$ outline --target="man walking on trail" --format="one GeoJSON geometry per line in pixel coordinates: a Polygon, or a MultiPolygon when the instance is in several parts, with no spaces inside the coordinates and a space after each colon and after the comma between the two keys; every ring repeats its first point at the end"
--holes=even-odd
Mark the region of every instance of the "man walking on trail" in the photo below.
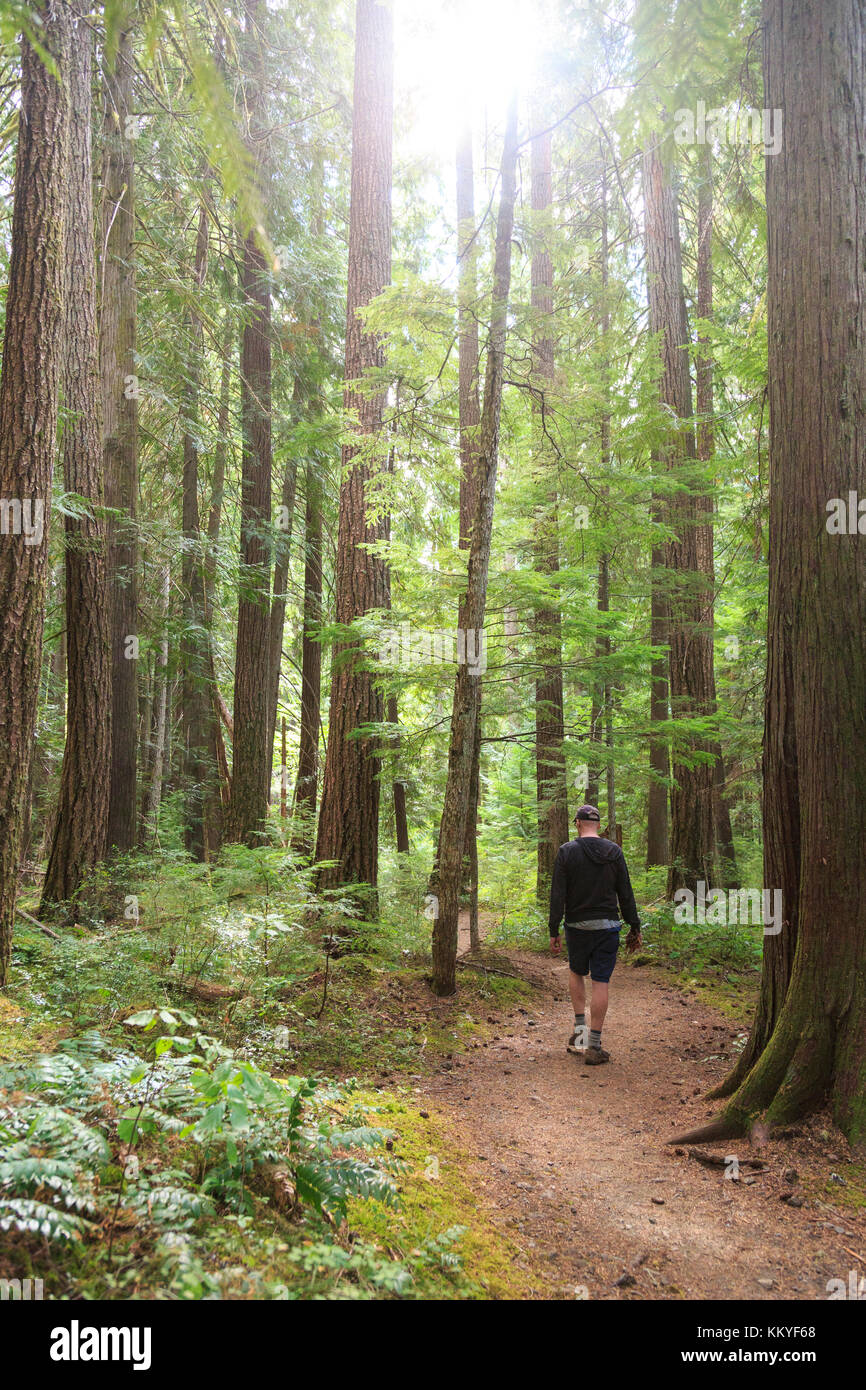
{"type": "Polygon", "coordinates": [[[601,1047],[602,1028],[608,1005],[609,983],[619,950],[621,925],[619,910],[630,927],[625,945],[632,952],[642,944],[638,914],[624,854],[618,843],[600,836],[600,812],[586,803],[575,814],[579,837],[559,847],[552,874],[549,927],[551,953],[561,953],[560,924],[564,914],[569,966],[569,987],[574,1013],[574,1028],[566,1048],[571,1053],[585,1052],[584,1060],[588,1066],[610,1062],[610,1054],[601,1047]],[[592,981],[591,1022],[587,1045],[585,978],[589,972],[592,981]]]}

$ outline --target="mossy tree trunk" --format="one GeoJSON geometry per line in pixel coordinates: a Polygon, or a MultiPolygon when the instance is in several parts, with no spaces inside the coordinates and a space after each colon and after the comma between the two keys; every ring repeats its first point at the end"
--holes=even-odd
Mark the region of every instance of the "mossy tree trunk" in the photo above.
{"type": "Polygon", "coordinates": [[[769,387],[770,411],[770,588],[764,758],[764,885],[784,893],[781,934],[766,938],[762,991],[747,1060],[733,1074],[739,1085],[716,1120],[691,1137],[730,1136],[792,1121],[830,1095],[835,1119],[852,1142],[866,1143],[866,643],[866,556],[860,536],[827,533],[827,504],[831,499],[866,494],[866,266],[863,253],[866,200],[862,158],[866,110],[866,18],[861,0],[826,0],[820,5],[765,0],[765,106],[785,112],[782,151],[767,160],[769,387]]]}

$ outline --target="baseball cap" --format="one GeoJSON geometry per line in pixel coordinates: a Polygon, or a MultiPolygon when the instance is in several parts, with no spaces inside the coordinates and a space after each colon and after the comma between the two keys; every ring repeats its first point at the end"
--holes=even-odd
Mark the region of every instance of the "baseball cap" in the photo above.
{"type": "Polygon", "coordinates": [[[598,809],[593,806],[588,804],[583,804],[577,811],[575,817],[576,821],[583,821],[600,822],[601,818],[598,809]]]}

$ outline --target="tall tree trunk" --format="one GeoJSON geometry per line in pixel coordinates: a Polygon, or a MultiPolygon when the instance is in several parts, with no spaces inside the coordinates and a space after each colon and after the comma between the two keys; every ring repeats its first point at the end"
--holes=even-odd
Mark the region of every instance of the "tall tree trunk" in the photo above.
{"type": "MultiPolygon", "coordinates": [[[[479,383],[479,340],[476,299],[477,295],[477,229],[475,224],[473,138],[471,124],[462,128],[458,141],[456,168],[457,178],[457,198],[459,331],[458,342],[458,404],[461,468],[459,502],[459,548],[469,550],[471,543],[472,529],[477,512],[480,483],[478,450],[480,421],[479,383]]],[[[478,862],[477,825],[480,779],[481,713],[483,682],[479,679],[476,690],[477,708],[469,802],[464,837],[463,858],[469,881],[470,950],[480,948],[478,916],[478,862]]]]}
{"type": "Polygon", "coordinates": [[[119,15],[117,45],[104,73],[103,180],[100,339],[103,408],[105,500],[108,508],[108,585],[112,606],[112,632],[111,761],[108,839],[110,849],[131,850],[136,842],[138,563],[136,520],[138,493],[138,385],[135,360],[136,339],[135,200],[133,145],[132,79],[133,73],[132,39],[137,7],[134,0],[119,15]]]}
{"type": "MultiPolygon", "coordinates": [[[[595,648],[596,659],[602,671],[594,683],[591,708],[590,743],[601,749],[601,745],[612,743],[612,690],[610,674],[611,641],[608,620],[610,608],[610,555],[605,551],[599,556],[597,582],[597,613],[599,620],[595,648]]],[[[600,265],[601,295],[602,299],[600,325],[603,345],[604,401],[600,423],[600,452],[603,475],[608,476],[611,459],[611,419],[609,401],[609,353],[610,311],[608,297],[609,273],[608,188],[604,148],[602,150],[600,265]]],[[[615,830],[615,811],[610,810],[613,797],[613,766],[609,755],[603,759],[600,752],[590,767],[586,799],[592,806],[599,803],[602,764],[606,769],[609,826],[613,837],[615,830]]],[[[605,482],[600,490],[602,506],[607,499],[609,488],[605,482]]]]}
{"type": "MultiPolygon", "coordinates": [[[[389,7],[372,0],[357,0],[346,348],[344,408],[355,416],[358,445],[344,445],[339,515],[336,584],[336,622],[345,627],[372,608],[385,607],[387,579],[385,562],[364,547],[384,537],[384,523],[367,521],[367,482],[381,470],[387,453],[382,435],[383,394],[360,395],[351,384],[384,365],[384,349],[378,337],[365,333],[357,311],[378,295],[390,280],[393,87],[393,18],[389,7]]],[[[319,875],[320,887],[348,884],[369,885],[364,897],[367,912],[375,914],[378,871],[379,771],[378,740],[356,736],[360,726],[383,721],[383,698],[355,643],[341,642],[334,647],[327,751],[316,851],[317,860],[336,861],[319,875]]]]}
{"type": "MultiPolygon", "coordinates": [[[[184,540],[182,575],[184,614],[181,697],[184,804],[184,838],[187,851],[200,863],[207,859],[215,842],[219,842],[219,828],[207,823],[219,811],[217,742],[220,726],[210,694],[209,630],[205,589],[206,556],[199,514],[199,454],[197,438],[203,347],[202,321],[195,302],[188,315],[189,357],[184,377],[181,410],[183,425],[183,478],[182,525],[184,540]]],[[[192,277],[195,296],[201,295],[207,271],[209,216],[205,203],[200,209],[192,277]]]]}
{"type": "MultiPolygon", "coordinates": [[[[713,315],[712,241],[713,215],[712,148],[707,144],[703,149],[698,199],[697,276],[697,312],[699,320],[710,321],[713,315]]],[[[720,886],[730,888],[736,885],[736,859],[729,808],[725,791],[725,763],[720,742],[714,738],[711,745],[714,756],[713,773],[713,811],[717,873],[720,886]]],[[[707,679],[712,693],[713,710],[716,709],[715,673],[713,664],[715,579],[714,552],[714,502],[711,496],[703,496],[698,503],[706,518],[698,528],[699,561],[704,583],[704,623],[710,635],[707,657],[709,664],[707,679]]],[[[696,405],[698,417],[697,456],[701,462],[708,463],[714,458],[714,426],[713,361],[710,355],[700,351],[696,359],[696,405]]],[[[699,333],[699,348],[707,346],[706,336],[699,333]]]]}
{"type": "Polygon", "coordinates": [[[5,985],[10,961],[21,833],[32,749],[41,670],[50,501],[57,420],[63,320],[65,187],[68,155],[70,11],[60,0],[45,0],[33,8],[40,21],[39,42],[54,66],[51,71],[24,36],[22,43],[22,75],[10,258],[0,390],[0,672],[0,867],[0,986],[5,985]]]}
{"type": "MultiPolygon", "coordinates": [[[[684,296],[678,207],[670,176],[656,140],[645,151],[643,168],[650,331],[661,336],[660,399],[675,417],[670,439],[663,449],[663,461],[679,486],[668,507],[668,519],[675,538],[665,545],[665,559],[671,583],[668,604],[669,671],[671,712],[674,719],[687,720],[713,713],[713,692],[707,682],[712,660],[711,636],[706,629],[700,585],[698,542],[699,515],[694,480],[695,441],[691,426],[692,402],[689,368],[689,335],[684,296]]],[[[711,882],[714,850],[712,764],[701,757],[709,751],[707,740],[697,733],[675,733],[671,803],[669,895],[682,886],[694,892],[698,881],[711,882]]]]}
{"type": "Polygon", "coordinates": [[[301,701],[298,767],[293,810],[292,847],[299,853],[311,855],[313,851],[318,778],[321,696],[321,646],[318,634],[322,619],[322,489],[315,461],[311,459],[306,468],[304,606],[303,611],[301,701]]]}
{"type": "Polygon", "coordinates": [[[67,646],[67,690],[66,737],[57,814],[42,894],[42,907],[74,897],[84,873],[104,856],[107,845],[111,723],[111,637],[106,582],[105,524],[103,518],[103,451],[96,304],[96,275],[91,160],[91,33],[83,0],[74,0],[70,79],[70,127],[65,232],[65,314],[63,390],[67,419],[63,434],[65,488],[87,500],[92,509],[85,517],[66,517],[65,577],[67,646]]]}
{"type": "MultiPolygon", "coordinates": [[[[253,225],[245,236],[242,275],[243,294],[248,312],[242,332],[241,369],[241,407],[243,442],[241,498],[241,548],[242,589],[238,607],[235,674],[232,793],[226,829],[227,840],[260,844],[266,821],[272,766],[272,743],[269,720],[269,662],[271,547],[270,543],[272,451],[271,426],[271,310],[267,263],[258,230],[253,225]]],[[[264,193],[266,101],[266,64],[264,48],[268,24],[266,0],[245,0],[245,39],[248,69],[249,135],[260,193],[264,193]]]]}
{"type": "Polygon", "coordinates": [[[787,1123],[830,1097],[835,1120],[854,1144],[866,1143],[866,856],[866,644],[866,557],[860,536],[828,532],[831,500],[866,495],[866,269],[863,254],[866,196],[862,167],[862,134],[866,124],[866,16],[861,0],[825,0],[820,6],[764,0],[764,106],[785,111],[784,151],[766,160],[767,178],[770,444],[770,588],[764,756],[764,884],[783,893],[781,933],[766,937],[762,987],[750,1050],[756,1060],[718,1118],[697,1135],[732,1135],[787,1123]]]}
{"type": "MultiPolygon", "coordinates": [[[[501,188],[496,235],[493,284],[483,400],[478,445],[479,489],[468,564],[467,591],[459,607],[458,628],[479,643],[484,622],[497,468],[500,418],[511,272],[511,247],[516,189],[517,133],[517,102],[514,96],[509,103],[501,168],[501,188]]],[[[436,914],[433,925],[433,988],[441,997],[455,992],[460,880],[478,720],[477,684],[481,677],[466,660],[457,666],[453,704],[446,789],[439,838],[439,859],[431,878],[436,914]]]]}
{"type": "Polygon", "coordinates": [[[535,516],[535,568],[550,578],[551,600],[535,612],[535,652],[537,669],[535,699],[535,741],[538,838],[536,894],[540,903],[549,896],[554,859],[559,848],[569,838],[565,762],[561,625],[556,577],[559,571],[559,535],[555,468],[545,436],[546,420],[554,374],[554,352],[552,335],[553,293],[553,266],[549,243],[552,205],[551,136],[549,131],[533,138],[531,149],[531,200],[534,219],[533,234],[534,247],[531,266],[534,457],[542,497],[535,516]]]}

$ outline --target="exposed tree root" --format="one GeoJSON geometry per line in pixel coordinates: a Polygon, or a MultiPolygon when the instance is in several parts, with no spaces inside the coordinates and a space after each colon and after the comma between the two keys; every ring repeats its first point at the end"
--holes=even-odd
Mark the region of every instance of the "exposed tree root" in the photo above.
{"type": "Polygon", "coordinates": [[[702,1143],[743,1136],[746,1132],[746,1127],[743,1121],[728,1117],[723,1115],[701,1127],[673,1137],[666,1141],[668,1145],[678,1145],[702,1143]]]}
{"type": "Polygon", "coordinates": [[[781,1127],[789,1124],[822,1103],[832,1074],[833,1046],[828,1022],[807,1032],[800,1031],[790,1016],[782,1018],[766,1048],[721,1113],[705,1125],[669,1140],[670,1144],[692,1144],[739,1137],[748,1137],[760,1144],[781,1127]]]}

